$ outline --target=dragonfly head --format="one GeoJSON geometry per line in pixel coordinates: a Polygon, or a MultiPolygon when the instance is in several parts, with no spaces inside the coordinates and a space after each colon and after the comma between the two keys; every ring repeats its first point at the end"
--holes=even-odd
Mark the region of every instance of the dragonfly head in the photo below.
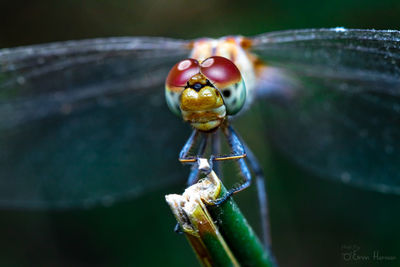
{"type": "Polygon", "coordinates": [[[171,111],[182,118],[187,121],[195,128],[202,131],[209,131],[219,127],[228,115],[233,115],[240,111],[245,102],[246,96],[246,89],[239,70],[231,61],[223,57],[214,56],[207,59],[200,63],[194,59],[186,59],[179,62],[172,68],[167,78],[165,94],[167,103],[171,111]]]}

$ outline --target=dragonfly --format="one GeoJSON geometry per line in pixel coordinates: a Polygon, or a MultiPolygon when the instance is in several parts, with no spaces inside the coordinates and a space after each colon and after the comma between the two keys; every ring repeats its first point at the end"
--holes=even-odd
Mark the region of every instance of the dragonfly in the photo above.
{"type": "MultiPolygon", "coordinates": [[[[148,192],[183,180],[182,169],[177,160],[179,149],[190,134],[188,126],[169,112],[164,95],[164,84],[170,70],[176,63],[191,57],[196,45],[205,39],[188,40],[154,37],[120,37],[61,42],[4,49],[0,51],[0,207],[7,209],[49,209],[84,208],[100,204],[109,204],[122,199],[132,199],[148,192]]],[[[366,189],[395,194],[400,194],[400,96],[400,32],[392,30],[365,30],[333,28],[279,31],[244,38],[241,47],[254,68],[254,76],[246,80],[254,90],[238,115],[256,108],[264,123],[253,127],[262,138],[273,140],[273,144],[298,165],[317,175],[366,189]]]]}

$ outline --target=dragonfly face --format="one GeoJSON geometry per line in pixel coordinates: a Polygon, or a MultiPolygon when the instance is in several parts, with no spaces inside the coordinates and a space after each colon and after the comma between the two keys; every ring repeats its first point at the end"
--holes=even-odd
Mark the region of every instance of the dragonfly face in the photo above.
{"type": "Polygon", "coordinates": [[[202,131],[209,131],[214,129],[221,125],[228,115],[233,115],[240,111],[245,102],[246,96],[246,88],[238,68],[229,60],[224,57],[214,56],[208,58],[200,63],[194,59],[186,59],[176,64],[171,70],[166,80],[165,93],[167,103],[172,112],[178,115],[182,115],[183,119],[188,122],[195,128],[202,131]]]}

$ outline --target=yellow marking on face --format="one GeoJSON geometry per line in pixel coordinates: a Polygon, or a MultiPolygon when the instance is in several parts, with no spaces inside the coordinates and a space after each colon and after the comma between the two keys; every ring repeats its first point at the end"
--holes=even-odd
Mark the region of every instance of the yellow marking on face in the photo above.
{"type": "Polygon", "coordinates": [[[192,122],[197,122],[204,123],[213,120],[220,120],[225,118],[226,112],[225,108],[222,106],[220,107],[212,110],[206,111],[183,111],[182,113],[185,119],[186,120],[192,122]]]}
{"type": "Polygon", "coordinates": [[[192,77],[188,82],[188,86],[182,93],[180,97],[180,108],[183,119],[191,124],[195,128],[202,131],[208,131],[217,127],[225,120],[226,114],[226,109],[223,98],[218,90],[212,86],[210,86],[206,77],[203,74],[199,73],[192,77]],[[200,89],[193,89],[198,87],[200,89]]]}
{"type": "Polygon", "coordinates": [[[223,101],[222,97],[218,91],[214,88],[209,86],[204,86],[206,87],[201,88],[199,92],[191,88],[188,88],[183,91],[181,95],[181,99],[180,106],[182,111],[202,111],[217,108],[223,105],[223,101]]]}

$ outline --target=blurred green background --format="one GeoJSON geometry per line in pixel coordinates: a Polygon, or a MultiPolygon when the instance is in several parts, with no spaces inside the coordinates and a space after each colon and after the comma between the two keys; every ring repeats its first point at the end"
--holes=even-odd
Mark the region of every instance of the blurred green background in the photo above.
{"type": "Polygon", "coordinates": [[[129,36],[133,35],[178,37],[183,38],[192,38],[202,36],[218,36],[230,34],[251,35],[274,30],[341,26],[355,28],[398,29],[400,5],[398,1],[392,0],[372,1],[374,0],[300,1],[289,0],[271,1],[249,0],[245,2],[224,0],[220,1],[205,0],[201,1],[184,1],[180,0],[160,1],[130,1],[126,0],[106,1],[97,0],[75,1],[53,1],[49,0],[27,1],[0,1],[0,27],[1,31],[0,42],[1,47],[65,40],[110,36],[129,36]]]}
{"type": "MultiPolygon", "coordinates": [[[[373,1],[348,0],[328,1],[262,1],[258,0],[238,1],[184,1],[180,0],[162,1],[128,1],[124,0],[106,1],[0,1],[0,48],[55,41],[112,36],[164,36],[182,38],[236,34],[251,35],[276,30],[343,26],[353,28],[398,29],[400,9],[400,1],[373,1]]],[[[255,152],[260,159],[268,176],[268,191],[271,210],[270,214],[272,231],[273,249],[281,266],[400,266],[400,215],[400,197],[362,190],[316,177],[300,169],[274,149],[267,141],[245,130],[260,121],[251,111],[236,122],[238,130],[251,147],[260,147],[255,152]],[[372,255],[375,250],[381,255],[397,257],[392,261],[366,261],[360,258],[347,261],[346,256],[350,248],[359,248],[357,255],[372,255]]],[[[190,266],[198,264],[185,239],[173,232],[174,220],[164,200],[164,194],[179,193],[185,188],[182,180],[182,184],[160,189],[138,198],[91,209],[62,211],[22,211],[0,210],[0,266],[190,266]]],[[[256,207],[255,186],[235,198],[255,228],[259,227],[256,207]]]]}

